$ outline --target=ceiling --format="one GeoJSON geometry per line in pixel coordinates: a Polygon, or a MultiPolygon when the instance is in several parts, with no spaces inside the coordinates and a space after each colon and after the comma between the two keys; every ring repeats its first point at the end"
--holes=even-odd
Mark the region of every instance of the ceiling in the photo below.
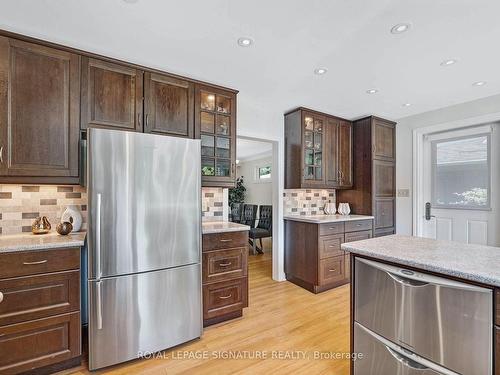
{"type": "Polygon", "coordinates": [[[238,138],[237,139],[237,145],[236,150],[237,154],[236,156],[238,160],[245,160],[254,159],[258,157],[268,157],[272,155],[272,143],[268,142],[263,142],[238,138]]]}
{"type": "MultiPolygon", "coordinates": [[[[22,33],[230,87],[240,90],[239,101],[254,109],[280,113],[300,105],[349,118],[355,118],[371,113],[394,119],[500,93],[500,49],[498,45],[500,38],[500,1],[496,0],[307,0],[246,1],[230,0],[193,1],[139,0],[134,4],[120,0],[3,0],[0,15],[0,28],[22,33]],[[390,34],[391,26],[406,21],[412,26],[408,32],[397,35],[390,34]],[[250,48],[238,47],[236,40],[242,36],[251,36],[255,42],[250,48]],[[458,63],[444,68],[440,63],[447,59],[457,59],[458,63]],[[328,68],[327,74],[319,76],[312,72],[318,67],[328,68]],[[479,87],[471,86],[475,81],[487,81],[486,85],[479,87]],[[365,92],[374,87],[380,91],[372,96],[365,92]]],[[[247,112],[246,126],[250,126],[250,117],[247,112]]]]}

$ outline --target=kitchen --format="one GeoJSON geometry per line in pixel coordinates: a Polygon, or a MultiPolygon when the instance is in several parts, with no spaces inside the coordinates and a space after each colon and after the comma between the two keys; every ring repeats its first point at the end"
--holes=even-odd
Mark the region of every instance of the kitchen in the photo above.
{"type": "MultiPolygon", "coordinates": [[[[293,23],[279,23],[288,32],[270,36],[269,29],[283,14],[283,4],[266,4],[266,13],[240,4],[217,1],[217,6],[180,4],[116,0],[108,3],[6,2],[0,26],[0,373],[103,373],[112,372],[267,373],[272,372],[381,374],[392,373],[498,373],[499,322],[495,307],[499,284],[497,245],[499,171],[498,109],[500,88],[494,78],[496,55],[477,41],[493,37],[480,27],[463,26],[471,5],[460,1],[448,12],[446,2],[428,3],[434,10],[431,20],[417,5],[390,2],[391,16],[380,5],[306,4],[295,2],[286,12],[297,22],[305,13],[318,21],[300,32],[293,23]],[[252,250],[259,222],[237,223],[227,198],[238,177],[236,137],[272,142],[272,260],[252,250]],[[419,339],[418,311],[410,309],[416,303],[427,304],[426,318],[442,322],[451,316],[457,319],[438,329],[440,356],[424,350],[419,339]],[[466,27],[470,38],[463,38],[460,51],[445,42],[449,30],[437,21],[445,17],[453,32],[466,27]],[[372,53],[378,48],[403,57],[420,75],[410,77],[388,56],[372,53]],[[425,49],[415,47],[435,28],[441,32],[431,56],[419,59],[425,49]],[[482,292],[475,311],[469,299],[446,289],[482,292]],[[465,326],[474,340],[457,349],[452,343],[465,326]],[[423,76],[440,83],[432,90],[404,89],[424,82],[423,76]],[[392,316],[376,302],[379,297],[388,305],[409,304],[392,316]],[[376,20],[361,19],[363,33],[346,19],[376,13],[376,20]],[[378,324],[379,315],[400,324],[395,333],[378,324]],[[478,74],[473,45],[488,54],[478,74]],[[444,297],[448,305],[422,301],[425,296],[444,297]],[[320,15],[344,13],[336,25],[320,15]],[[459,262],[470,254],[482,254],[476,262],[459,262]],[[129,27],[146,18],[152,22],[143,28],[129,27]],[[463,241],[469,245],[448,245],[440,240],[463,241]],[[366,45],[373,62],[356,45],[366,45]],[[160,15],[177,14],[167,24],[160,15]],[[325,56],[315,55],[319,45],[323,45],[325,56]],[[294,51],[299,44],[305,50],[299,57],[294,51]],[[335,43],[342,49],[344,58],[338,58],[335,43]],[[449,305],[465,308],[446,313],[449,305]],[[410,235],[438,239],[423,241],[410,235]]],[[[498,7],[490,3],[471,17],[475,26],[494,15],[498,7]]]]}

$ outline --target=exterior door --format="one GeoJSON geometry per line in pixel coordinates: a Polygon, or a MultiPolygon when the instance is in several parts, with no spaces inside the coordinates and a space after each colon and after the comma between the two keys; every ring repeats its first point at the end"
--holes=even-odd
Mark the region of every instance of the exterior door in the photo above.
{"type": "Polygon", "coordinates": [[[150,133],[160,134],[192,138],[194,137],[194,86],[192,83],[165,75],[147,72],[145,76],[145,122],[144,131],[150,133]]]}
{"type": "Polygon", "coordinates": [[[78,179],[79,104],[80,58],[75,54],[0,36],[0,175],[3,182],[17,182],[13,176],[29,178],[21,181],[30,181],[29,177],[48,177],[46,181],[75,183],[78,179]]]}
{"type": "Polygon", "coordinates": [[[420,227],[419,235],[436,239],[457,241],[467,243],[487,245],[499,245],[498,224],[498,184],[500,172],[498,165],[500,160],[499,149],[499,126],[497,125],[486,126],[426,135],[423,142],[423,181],[422,188],[423,198],[420,209],[423,215],[419,215],[420,227]]]}
{"type": "Polygon", "coordinates": [[[135,68],[90,58],[83,56],[82,62],[81,125],[82,129],[93,126],[142,131],[143,127],[143,72],[135,68]]]}

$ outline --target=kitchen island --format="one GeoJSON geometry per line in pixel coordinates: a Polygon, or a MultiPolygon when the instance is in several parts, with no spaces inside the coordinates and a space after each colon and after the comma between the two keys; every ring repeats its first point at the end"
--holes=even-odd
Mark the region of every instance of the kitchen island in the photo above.
{"type": "Polygon", "coordinates": [[[500,374],[500,316],[499,295],[500,281],[500,248],[396,235],[342,244],[342,249],[351,253],[351,353],[363,353],[363,358],[352,362],[352,374],[358,375],[397,374],[500,374]]]}

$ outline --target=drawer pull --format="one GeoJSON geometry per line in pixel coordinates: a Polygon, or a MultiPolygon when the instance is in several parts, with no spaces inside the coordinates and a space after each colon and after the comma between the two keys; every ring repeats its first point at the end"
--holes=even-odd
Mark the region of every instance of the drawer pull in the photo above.
{"type": "Polygon", "coordinates": [[[337,270],[335,269],[329,269],[329,272],[334,272],[337,270]]]}
{"type": "Polygon", "coordinates": [[[233,294],[230,294],[226,296],[219,296],[220,299],[227,299],[233,296],[231,295],[233,294]]]}
{"type": "Polygon", "coordinates": [[[23,262],[24,265],[36,265],[43,264],[47,262],[47,260],[40,260],[42,261],[27,262],[23,262]]]}
{"type": "Polygon", "coordinates": [[[336,227],[329,227],[330,230],[332,230],[336,229],[336,227]]]}
{"type": "Polygon", "coordinates": [[[0,293],[0,303],[3,301],[4,297],[3,293],[1,291],[0,293]]]}
{"type": "Polygon", "coordinates": [[[233,262],[229,262],[227,263],[219,263],[219,266],[224,267],[230,266],[232,263],[233,262]]]}
{"type": "Polygon", "coordinates": [[[220,239],[220,242],[230,242],[233,240],[231,239],[220,239]]]}
{"type": "Polygon", "coordinates": [[[335,245],[329,245],[330,248],[334,248],[338,246],[335,245]]]}

